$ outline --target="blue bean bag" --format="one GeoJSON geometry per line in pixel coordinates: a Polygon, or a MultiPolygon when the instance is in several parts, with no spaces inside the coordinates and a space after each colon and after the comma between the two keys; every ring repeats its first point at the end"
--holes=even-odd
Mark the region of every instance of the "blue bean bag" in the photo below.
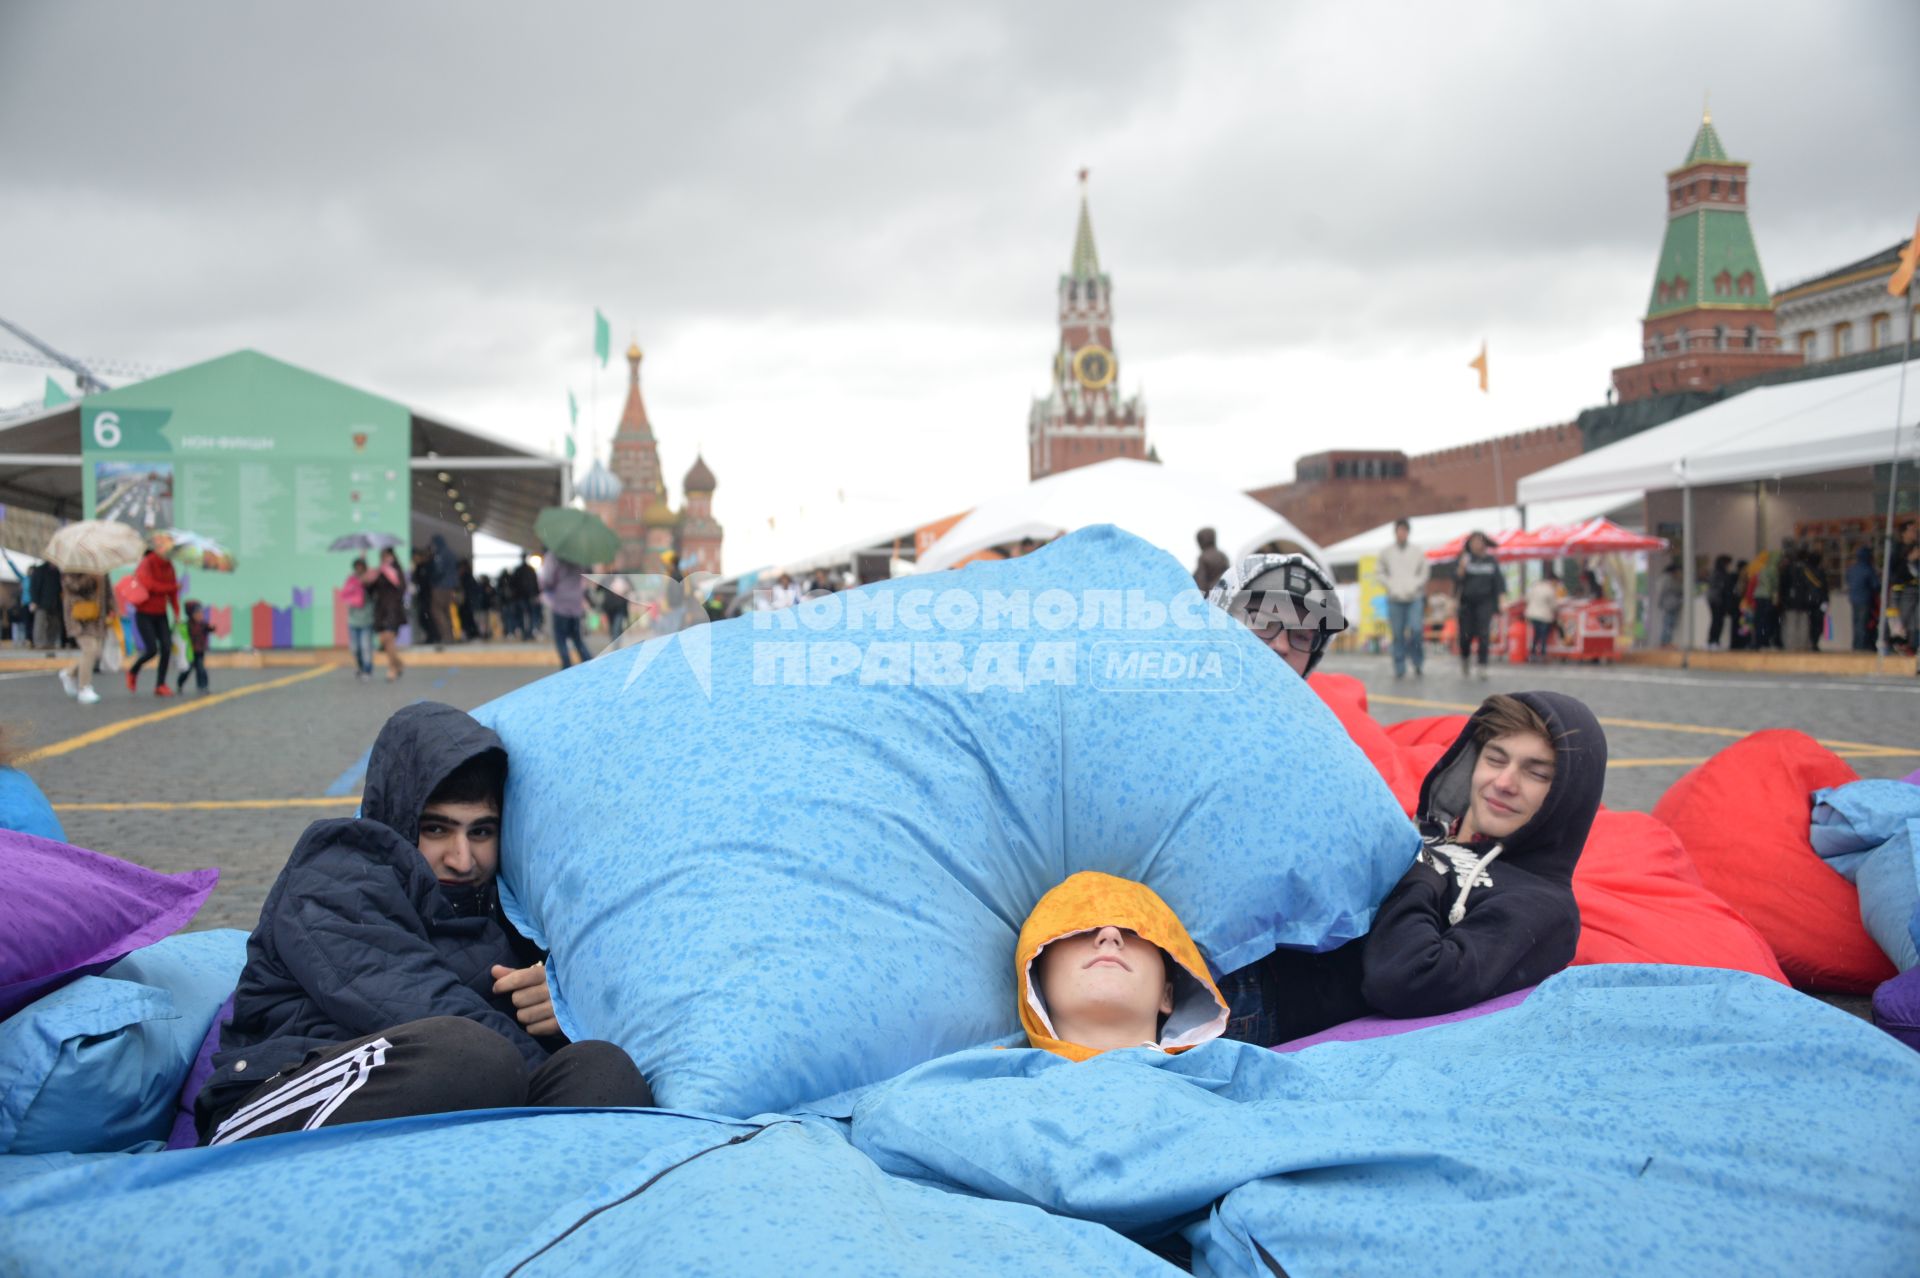
{"type": "Polygon", "coordinates": [[[1384,784],[1317,696],[1251,634],[1203,602],[1179,563],[1131,535],[1105,527],[1082,531],[1026,558],[887,583],[694,630],[604,657],[519,690],[477,711],[510,750],[502,877],[510,915],[547,948],[557,1016],[569,1035],[616,1040],[635,1057],[663,1105],[750,1116],[870,1083],[952,1050],[1016,1035],[1012,955],[1018,928],[1041,895],[1074,872],[1090,869],[1145,882],[1177,911],[1216,970],[1236,970],[1282,945],[1325,949],[1366,932],[1376,905],[1409,863],[1418,840],[1384,784]]]}
{"type": "Polygon", "coordinates": [[[1815,794],[1810,835],[1814,848],[1831,866],[1858,887],[1861,918],[1866,930],[1902,973],[1920,964],[1920,787],[1904,781],[1874,779],[1819,790],[1815,794]]]}
{"type": "Polygon", "coordinates": [[[230,929],[175,935],[134,951],[95,976],[83,976],[28,1005],[0,1023],[0,1153],[17,1155],[152,1150],[167,1140],[180,1113],[183,1085],[220,1009],[234,989],[245,961],[246,933],[230,929]]]}

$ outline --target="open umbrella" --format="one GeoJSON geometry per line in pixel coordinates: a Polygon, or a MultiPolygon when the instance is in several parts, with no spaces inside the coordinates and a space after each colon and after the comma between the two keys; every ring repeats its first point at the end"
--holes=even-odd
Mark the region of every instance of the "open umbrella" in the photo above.
{"type": "Polygon", "coordinates": [[[592,512],[566,507],[548,507],[541,511],[535,521],[535,533],[551,553],[576,565],[589,566],[613,561],[619,555],[620,537],[592,512]]]}
{"type": "Polygon", "coordinates": [[[230,551],[220,543],[208,537],[177,528],[155,535],[155,545],[167,558],[195,567],[201,567],[211,571],[234,571],[234,559],[230,551]]]}
{"type": "Polygon", "coordinates": [[[44,557],[65,571],[81,573],[104,573],[137,562],[145,552],[145,541],[140,532],[125,524],[116,521],[92,519],[79,521],[60,527],[47,542],[44,557]]]}
{"type": "Polygon", "coordinates": [[[328,547],[329,552],[376,550],[399,546],[401,540],[398,536],[386,533],[353,532],[335,538],[328,547]]]}

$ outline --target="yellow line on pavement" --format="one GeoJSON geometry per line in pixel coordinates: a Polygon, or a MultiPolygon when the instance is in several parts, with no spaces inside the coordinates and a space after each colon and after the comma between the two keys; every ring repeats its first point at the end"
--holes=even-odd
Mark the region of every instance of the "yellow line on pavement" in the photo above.
{"type": "MultiPolygon", "coordinates": [[[[1750,735],[1753,730],[1705,725],[1608,717],[1600,717],[1597,722],[1608,727],[1712,736],[1736,739],[1750,735]]],[[[1837,752],[1859,752],[1859,757],[1903,757],[1920,756],[1920,749],[1826,738],[1816,738],[1819,744],[1837,752]]],[[[1479,704],[1453,703],[1368,693],[1370,702],[1471,714],[1479,704]]]]}
{"type": "Polygon", "coordinates": [[[67,754],[112,738],[135,728],[198,712],[235,699],[286,686],[323,675],[339,668],[338,664],[327,664],[275,679],[175,705],[163,710],[99,727],[73,737],[24,753],[13,762],[20,766],[67,754]]]}
{"type": "Polygon", "coordinates": [[[358,804],[361,798],[355,796],[341,796],[230,800],[158,801],[58,803],[52,805],[57,812],[171,811],[182,810],[210,811],[227,810],[266,810],[288,808],[333,807],[358,804]]]}

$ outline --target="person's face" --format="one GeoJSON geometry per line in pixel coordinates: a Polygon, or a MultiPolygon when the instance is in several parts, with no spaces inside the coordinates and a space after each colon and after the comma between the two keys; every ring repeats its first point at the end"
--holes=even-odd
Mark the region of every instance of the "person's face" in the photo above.
{"type": "Polygon", "coordinates": [[[1486,548],[1486,539],[1478,534],[1469,537],[1467,548],[1471,553],[1478,554],[1484,553],[1486,548]]]}
{"type": "Polygon", "coordinates": [[[1407,525],[1396,525],[1393,533],[1396,546],[1404,547],[1408,542],[1410,530],[1407,525]]]}
{"type": "Polygon", "coordinates": [[[498,801],[456,803],[432,800],[421,814],[417,846],[437,879],[444,885],[479,886],[491,881],[498,869],[500,814],[498,801]]]}
{"type": "Polygon", "coordinates": [[[1468,823],[1476,835],[1501,839],[1519,830],[1534,816],[1546,798],[1555,776],[1556,756],[1550,741],[1534,733],[1518,733],[1494,738],[1482,746],[1473,774],[1468,823]]]}
{"type": "Polygon", "coordinates": [[[1107,926],[1056,940],[1042,949],[1037,963],[1041,994],[1056,1026],[1065,1021],[1097,1018],[1103,1022],[1168,1014],[1172,1009],[1171,989],[1161,951],[1129,929],[1107,926]]]}

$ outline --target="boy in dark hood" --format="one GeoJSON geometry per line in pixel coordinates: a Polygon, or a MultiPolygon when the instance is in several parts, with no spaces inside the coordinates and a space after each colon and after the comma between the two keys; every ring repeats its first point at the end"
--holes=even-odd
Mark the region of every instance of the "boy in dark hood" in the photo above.
{"type": "Polygon", "coordinates": [[[554,1020],[542,957],[503,920],[495,883],[507,755],[496,734],[452,706],[422,702],[397,711],[383,728],[370,755],[360,817],[313,822],[303,834],[262,908],[210,1080],[197,1099],[196,1114],[203,1143],[222,1144],[240,1139],[406,1115],[527,1105],[639,1107],[653,1103],[647,1084],[622,1049],[605,1042],[566,1043],[554,1020]]]}
{"type": "Polygon", "coordinates": [[[1418,810],[1423,845],[1414,863],[1384,900],[1368,935],[1323,955],[1281,950],[1221,982],[1234,1011],[1227,1036],[1273,1045],[1373,1013],[1405,1018],[1446,1014],[1542,981],[1572,961],[1581,925],[1570,880],[1600,803],[1607,758],[1605,734],[1585,703],[1551,691],[1489,697],[1423,781],[1418,810]]]}

